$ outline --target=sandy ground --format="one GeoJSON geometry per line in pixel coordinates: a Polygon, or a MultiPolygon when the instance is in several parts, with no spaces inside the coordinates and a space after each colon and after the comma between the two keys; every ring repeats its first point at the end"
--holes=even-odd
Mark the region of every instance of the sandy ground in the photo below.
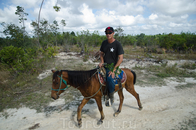
{"type": "MultiPolygon", "coordinates": [[[[141,87],[136,84],[135,87],[136,91],[140,94],[140,98],[143,106],[143,109],[139,112],[136,100],[133,96],[124,89],[123,90],[124,95],[125,99],[123,105],[122,112],[116,117],[113,116],[114,112],[118,109],[119,102],[118,93],[115,94],[115,101],[114,105],[110,107],[106,107],[103,101],[103,108],[105,116],[104,121],[102,125],[97,125],[97,122],[100,118],[100,116],[96,103],[86,104],[83,109],[82,118],[83,123],[81,128],[77,128],[77,121],[76,117],[77,105],[71,105],[68,110],[58,111],[53,112],[48,115],[45,113],[36,113],[36,110],[24,107],[19,109],[8,109],[4,111],[10,114],[6,119],[2,112],[0,115],[0,130],[27,130],[34,127],[37,130],[52,130],[81,129],[90,130],[95,129],[99,129],[103,130],[108,129],[124,129],[131,130],[129,129],[142,130],[156,130],[175,129],[179,129],[183,123],[188,121],[190,119],[196,117],[196,87],[181,89],[177,89],[174,87],[180,84],[195,83],[196,85],[196,80],[193,78],[185,78],[184,82],[180,82],[175,78],[165,78],[166,86],[159,86],[141,87]]],[[[63,95],[57,101],[51,102],[49,106],[59,107],[60,110],[65,103],[63,95]]],[[[81,96],[79,100],[83,99],[81,96]]]]}

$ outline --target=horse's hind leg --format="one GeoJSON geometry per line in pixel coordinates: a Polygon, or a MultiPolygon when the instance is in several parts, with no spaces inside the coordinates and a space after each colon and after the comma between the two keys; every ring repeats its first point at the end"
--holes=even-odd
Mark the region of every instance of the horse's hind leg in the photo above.
{"type": "Polygon", "coordinates": [[[143,108],[141,102],[140,101],[139,94],[135,91],[134,86],[135,85],[129,85],[131,86],[126,86],[126,90],[132,94],[136,99],[139,107],[139,111],[140,110],[143,108]]]}
{"type": "Polygon", "coordinates": [[[119,108],[118,109],[114,114],[115,117],[118,116],[119,112],[120,113],[122,109],[122,105],[123,103],[124,97],[122,89],[118,91],[118,93],[120,101],[119,108]]]}
{"type": "Polygon", "coordinates": [[[105,117],[103,111],[102,102],[101,101],[101,97],[97,96],[98,97],[95,97],[96,102],[98,106],[99,112],[100,110],[101,118],[98,122],[97,124],[99,125],[102,124],[105,117]]]}

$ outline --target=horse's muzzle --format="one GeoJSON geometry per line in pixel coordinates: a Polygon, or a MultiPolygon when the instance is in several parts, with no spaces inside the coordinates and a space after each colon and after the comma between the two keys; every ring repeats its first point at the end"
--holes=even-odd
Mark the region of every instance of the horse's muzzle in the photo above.
{"type": "Polygon", "coordinates": [[[51,97],[55,100],[59,98],[59,95],[56,94],[55,96],[51,95],[51,97]]]}

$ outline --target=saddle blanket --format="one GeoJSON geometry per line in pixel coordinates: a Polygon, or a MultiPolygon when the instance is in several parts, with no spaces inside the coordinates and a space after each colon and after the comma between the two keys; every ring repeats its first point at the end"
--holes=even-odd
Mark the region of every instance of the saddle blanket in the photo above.
{"type": "MultiPolygon", "coordinates": [[[[121,84],[124,84],[125,83],[127,78],[126,74],[122,69],[121,72],[118,76],[118,78],[122,79],[121,80],[121,84]]],[[[100,72],[99,71],[98,76],[99,80],[102,86],[106,86],[106,79],[102,76],[100,72]]],[[[119,85],[118,84],[117,78],[114,79],[115,85],[119,85]]]]}

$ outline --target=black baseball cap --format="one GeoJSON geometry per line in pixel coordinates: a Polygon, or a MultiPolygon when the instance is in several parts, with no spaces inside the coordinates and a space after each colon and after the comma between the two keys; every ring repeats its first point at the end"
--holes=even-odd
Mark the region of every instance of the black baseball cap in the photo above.
{"type": "Polygon", "coordinates": [[[108,27],[105,29],[105,33],[108,34],[109,33],[110,34],[114,32],[114,31],[113,27],[108,27]]]}

